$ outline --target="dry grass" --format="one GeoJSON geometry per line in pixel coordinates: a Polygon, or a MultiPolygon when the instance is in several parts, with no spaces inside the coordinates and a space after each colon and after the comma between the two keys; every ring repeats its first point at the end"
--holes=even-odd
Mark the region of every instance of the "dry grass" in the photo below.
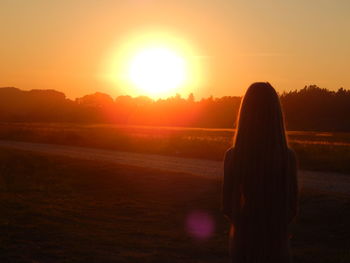
{"type": "MultiPolygon", "coordinates": [[[[94,162],[5,150],[1,150],[0,155],[1,182],[0,207],[0,262],[166,262],[228,262],[227,249],[227,234],[228,224],[219,212],[220,197],[220,183],[217,179],[204,177],[110,164],[103,162],[94,162]],[[205,241],[197,241],[186,231],[185,222],[189,213],[198,210],[204,211],[212,216],[216,226],[214,234],[205,241]]],[[[293,227],[292,249],[297,263],[350,262],[350,197],[332,195],[304,190],[301,199],[300,215],[293,227]]]]}

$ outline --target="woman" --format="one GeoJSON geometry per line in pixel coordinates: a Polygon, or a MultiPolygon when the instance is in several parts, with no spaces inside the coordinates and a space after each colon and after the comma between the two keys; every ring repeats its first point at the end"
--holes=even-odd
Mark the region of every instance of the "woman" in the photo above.
{"type": "Polygon", "coordinates": [[[230,237],[230,254],[233,263],[279,263],[290,262],[288,225],[297,214],[297,196],[298,192],[297,181],[297,171],[295,155],[288,147],[280,101],[276,92],[270,83],[253,83],[248,89],[242,101],[239,114],[238,125],[234,140],[234,146],[226,151],[224,163],[223,203],[223,213],[231,222],[230,237]]]}

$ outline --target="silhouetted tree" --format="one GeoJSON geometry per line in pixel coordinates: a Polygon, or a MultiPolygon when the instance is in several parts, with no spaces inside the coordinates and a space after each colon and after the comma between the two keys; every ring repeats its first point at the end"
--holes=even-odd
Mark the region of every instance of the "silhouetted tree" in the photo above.
{"type": "MultiPolygon", "coordinates": [[[[185,99],[178,94],[170,98],[154,100],[144,96],[137,97],[121,96],[114,99],[107,94],[100,93],[90,94],[74,100],[67,99],[63,93],[52,90],[38,90],[24,91],[11,87],[0,88],[0,122],[76,122],[144,125],[230,128],[234,127],[240,103],[241,97],[226,96],[219,98],[209,97],[196,101],[192,93],[185,99]]],[[[280,96],[286,119],[287,129],[294,130],[350,131],[350,90],[341,88],[337,91],[332,91],[320,88],[315,85],[309,85],[300,90],[285,92],[280,96]]]]}

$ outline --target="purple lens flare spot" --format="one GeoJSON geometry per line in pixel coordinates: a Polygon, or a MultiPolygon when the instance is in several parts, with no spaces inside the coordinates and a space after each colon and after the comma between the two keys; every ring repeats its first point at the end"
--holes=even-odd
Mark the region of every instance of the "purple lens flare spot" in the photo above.
{"type": "Polygon", "coordinates": [[[186,224],[186,228],[188,233],[193,237],[197,239],[202,240],[210,238],[214,231],[214,221],[212,217],[206,212],[202,211],[192,211],[187,217],[186,224]]]}

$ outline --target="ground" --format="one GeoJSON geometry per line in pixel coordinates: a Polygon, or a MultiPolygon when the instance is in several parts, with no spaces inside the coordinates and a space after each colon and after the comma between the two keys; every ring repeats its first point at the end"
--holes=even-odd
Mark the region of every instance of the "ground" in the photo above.
{"type": "MultiPolygon", "coordinates": [[[[83,160],[10,150],[0,150],[1,193],[0,203],[0,262],[171,262],[228,262],[227,247],[228,223],[220,213],[220,182],[217,178],[162,171],[148,168],[139,168],[95,160],[83,160]],[[215,227],[214,232],[207,239],[196,239],[186,225],[189,216],[196,211],[207,215],[212,221],[215,227]]],[[[291,242],[295,262],[305,263],[350,262],[350,197],[343,194],[331,194],[303,188],[300,201],[300,211],[295,223],[291,227],[293,235],[291,242]]]]}

